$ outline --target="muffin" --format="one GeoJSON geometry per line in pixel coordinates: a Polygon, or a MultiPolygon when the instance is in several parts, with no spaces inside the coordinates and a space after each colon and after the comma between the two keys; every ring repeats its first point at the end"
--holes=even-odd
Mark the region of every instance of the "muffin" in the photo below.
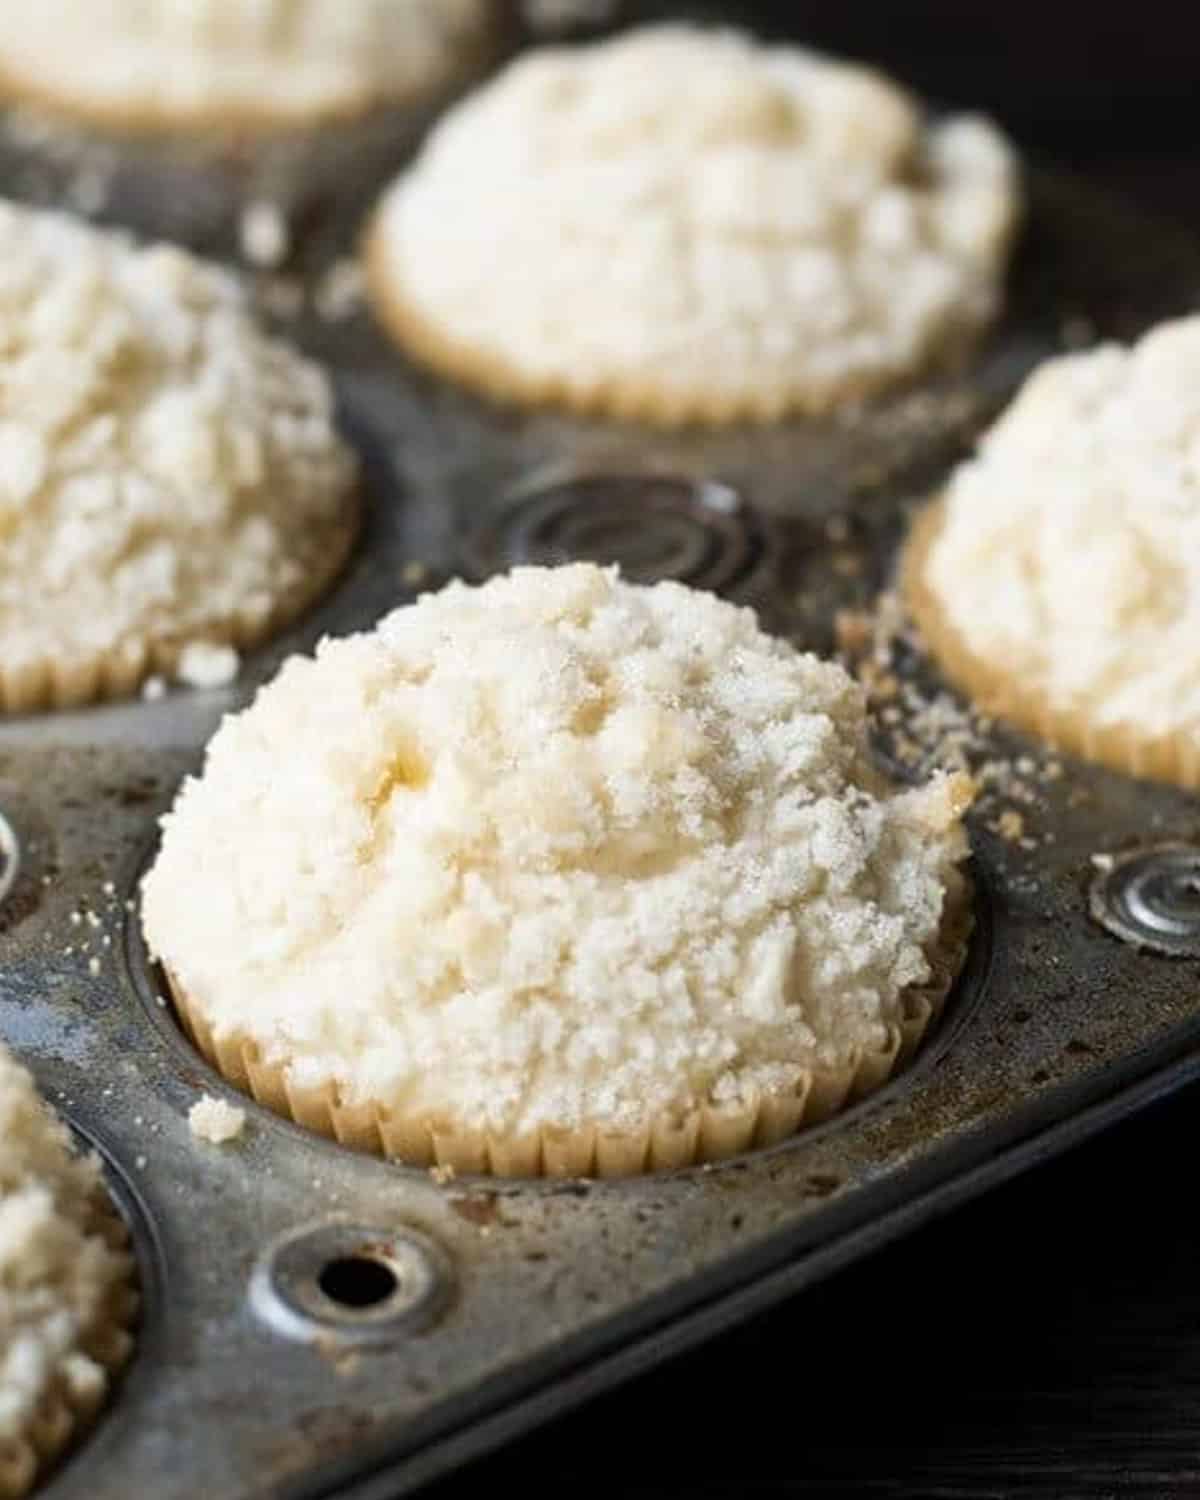
{"type": "Polygon", "coordinates": [[[208,647],[247,647],[262,640],[313,602],[341,568],[356,530],[355,463],[334,429],[330,383],[318,368],[257,329],[231,276],[164,245],[143,249],[60,216],[0,203],[0,604],[0,711],[31,710],[129,694],[152,672],[169,672],[208,647]]]}
{"type": "Polygon", "coordinates": [[[1048,743],[1124,772],[1192,787],[1200,781],[1200,316],[1159,325],[1131,347],[1114,344],[1050,360],[1036,370],[969,460],[954,472],[942,497],[920,517],[906,553],[904,580],[908,602],[925,638],[949,678],[984,708],[1048,743]]]}
{"type": "Polygon", "coordinates": [[[226,1079],[303,1125],[413,1164],[510,1175],[618,1175],[712,1159],[777,1140],[879,1085],[919,1042],[961,962],[967,925],[962,814],[973,789],[961,775],[902,792],[889,787],[869,759],[862,696],[845,672],[761,633],[752,612],[674,583],[636,587],[591,564],[520,569],[475,589],[456,583],[386,617],[373,632],[323,643],[314,659],[292,658],[246,712],[228,719],[209,746],[203,773],[182,787],[142,890],[143,934],[165,970],[185,1027],[226,1079]]]}
{"type": "Polygon", "coordinates": [[[8,188],[16,196],[129,225],[145,235],[224,255],[239,242],[250,262],[271,267],[291,259],[322,268],[348,219],[356,222],[411,150],[434,112],[491,64],[510,33],[509,0],[106,0],[40,0],[37,5],[0,1],[0,128],[10,145],[8,188]],[[259,261],[256,225],[274,222],[271,260],[259,261]]]}
{"type": "Polygon", "coordinates": [[[124,130],[283,129],[338,117],[362,115],[381,104],[411,101],[436,91],[462,70],[464,59],[478,50],[492,23],[495,0],[191,0],[105,0],[41,0],[33,7],[20,0],[0,0],[0,84],[11,96],[41,104],[85,122],[124,130]]]}
{"type": "Polygon", "coordinates": [[[914,101],[881,75],[792,47],[765,47],[738,33],[670,25],[637,30],[598,44],[530,52],[442,119],[411,169],[384,195],[366,245],[369,279],[379,317],[405,349],[444,374],[494,397],[667,425],[772,420],[792,411],[818,413],[861,398],[961,354],[996,312],[1019,199],[1014,154],[991,124],[971,116],[926,123],[914,101]]]}
{"type": "Polygon", "coordinates": [[[97,1159],[75,1154],[68,1131],[40,1099],[30,1076],[0,1043],[0,1498],[11,1500],[25,1493],[104,1403],[111,1374],[126,1360],[133,1344],[130,1331],[137,1304],[133,1260],[126,1246],[127,1234],[105,1191],[97,1159]]]}

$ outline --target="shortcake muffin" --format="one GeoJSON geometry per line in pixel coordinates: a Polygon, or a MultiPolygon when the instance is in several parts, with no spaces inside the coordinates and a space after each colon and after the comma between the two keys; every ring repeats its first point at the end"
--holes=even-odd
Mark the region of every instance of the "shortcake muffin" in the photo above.
{"type": "Polygon", "coordinates": [[[169,246],[142,248],[59,215],[0,205],[0,711],[31,710],[132,693],[150,672],[172,672],[208,648],[252,646],[298,614],[324,591],[346,558],[356,530],[355,462],[335,430],[331,388],[322,370],[258,329],[232,276],[169,246]]]}
{"type": "Polygon", "coordinates": [[[443,117],[412,168],[386,193],[368,238],[368,271],[378,316],[406,349],[450,377],[497,397],[665,424],[770,420],[791,412],[825,412],[962,354],[997,311],[1020,199],[1013,151],[993,126],[973,115],[927,121],[916,101],[880,74],[790,46],[764,46],[739,33],[670,25],[633,31],[594,45],[535,49],[443,117]]]}
{"type": "Polygon", "coordinates": [[[1059,747],[1127,772],[1190,786],[1200,785],[1200,316],[1161,324],[1131,347],[1112,344],[1051,360],[1037,369],[970,459],[953,474],[941,498],[920,517],[903,568],[907,596],[924,636],[948,675],[984,708],[1059,747]]]}
{"type": "Polygon", "coordinates": [[[0,85],[12,95],[93,123],[132,130],[243,128],[276,130],[326,119],[361,115],[382,104],[411,102],[444,86],[480,48],[494,22],[495,0],[171,0],[39,0],[33,7],[18,0],[0,0],[0,85]]]}
{"type": "Polygon", "coordinates": [[[193,1038],[224,1075],[271,1107],[344,1142],[422,1165],[515,1175],[615,1175],[685,1165],[775,1141],[879,1085],[921,1040],[962,959],[967,921],[962,815],[973,789],[963,776],[900,792],[870,762],[861,693],[842,670],[762,633],[752,612],[674,583],[627,585],[612,571],[584,565],[518,570],[475,589],[458,583],[387,616],[373,632],[323,643],[315,658],[293,658],[246,712],[227,719],[164,822],[161,849],[143,885],[143,927],[193,1038]]]}

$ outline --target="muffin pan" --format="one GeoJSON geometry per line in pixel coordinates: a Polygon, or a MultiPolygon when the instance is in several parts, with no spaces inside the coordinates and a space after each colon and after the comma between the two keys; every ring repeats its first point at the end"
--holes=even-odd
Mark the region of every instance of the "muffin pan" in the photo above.
{"type": "MultiPolygon", "coordinates": [[[[1200,254],[1189,242],[1070,183],[1033,175],[1030,214],[1006,318],[972,369],[827,423],[795,422],[764,430],[672,435],[491,408],[409,368],[361,313],[331,322],[303,310],[286,331],[336,372],[346,428],[364,455],[367,531],[325,606],[279,642],[251,656],[232,688],[0,724],[0,1028],[74,1127],[104,1153],[139,1251],[145,1304],[137,1353],[105,1419],[43,1491],[59,1500],[391,1496],[784,1295],[1200,1073],[1200,806],[1194,797],[1063,760],[1061,776],[1041,774],[1054,758],[1021,738],[989,729],[974,756],[1020,763],[1019,839],[1002,837],[995,796],[972,819],[979,918],[970,961],[938,1030],[905,1074],[854,1109],[777,1147],[720,1165],[616,1183],[449,1180],[348,1152],[258,1108],[215,1077],[177,1029],[137,934],[137,880],[154,848],[156,821],[223,714],[243,703],[289,651],[358,627],[452,574],[583,555],[622,561],[632,577],[678,576],[756,605],[768,628],[828,651],[838,611],[864,609],[889,574],[906,517],[1039,358],[1094,333],[1126,336],[1198,302],[1200,254]],[[206,1091],[247,1111],[244,1136],[221,1148],[192,1139],[186,1111],[206,1091]]],[[[354,243],[355,223],[324,223],[311,249],[316,273],[354,243]]],[[[902,671],[931,688],[930,668],[910,654],[902,671]]]]}

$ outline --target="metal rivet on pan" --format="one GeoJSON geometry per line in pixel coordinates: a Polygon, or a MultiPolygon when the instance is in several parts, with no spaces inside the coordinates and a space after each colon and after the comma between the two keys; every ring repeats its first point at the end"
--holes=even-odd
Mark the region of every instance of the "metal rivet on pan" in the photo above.
{"type": "Polygon", "coordinates": [[[437,1318],[449,1300],[453,1277],[447,1257],[429,1238],[413,1230],[382,1230],[354,1223],[334,1222],[292,1231],[261,1255],[251,1278],[250,1301],[255,1313],[279,1335],[299,1340],[332,1339],[349,1346],[388,1343],[424,1330],[437,1318]]]}
{"type": "Polygon", "coordinates": [[[1200,957],[1200,847],[1174,843],[1125,854],[1094,856],[1096,871],[1090,890],[1090,908],[1093,918],[1116,936],[1139,947],[1171,956],[1200,957]]]}
{"type": "Polygon", "coordinates": [[[756,530],[738,493],[728,486],[714,481],[650,475],[582,475],[558,479],[524,495],[518,502],[480,524],[463,545],[467,568],[478,578],[520,563],[550,565],[581,560],[620,565],[626,578],[637,583],[669,579],[714,591],[727,587],[752,566],[760,546],[756,530]]]}
{"type": "Polygon", "coordinates": [[[20,848],[15,834],[8,820],[0,812],[0,902],[4,901],[15,884],[19,872],[20,862],[20,848]]]}

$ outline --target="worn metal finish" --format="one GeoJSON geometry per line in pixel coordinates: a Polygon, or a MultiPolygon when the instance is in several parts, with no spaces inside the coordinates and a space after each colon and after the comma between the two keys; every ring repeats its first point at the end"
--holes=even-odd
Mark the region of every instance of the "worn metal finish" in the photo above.
{"type": "MultiPolygon", "coordinates": [[[[1185,1076],[1200,1039],[1200,965],[1116,940],[1088,914],[1092,856],[1153,842],[1200,842],[1197,798],[1071,763],[1021,811],[1032,849],[1003,841],[979,818],[973,828],[980,917],[971,961],[941,1026],[907,1074],[855,1109],[778,1147],[714,1167],[608,1184],[449,1181],[348,1152],[235,1097],[187,1045],[160,998],[137,933],[136,890],[162,812],[224,712],[242,705],[285,655],[327,630],[350,631],[459,570],[482,571],[513,558],[586,553],[718,584],[803,646],[829,647],[835,611],[864,605],[890,570],[905,517],[1032,364],[1084,328],[1125,336],[1198,300],[1200,256],[1189,244],[1070,185],[1034,178],[1030,219],[1007,317],[972,368],[836,420],[712,434],[669,434],[492,408],[409,367],[360,316],[342,325],[302,316],[290,332],[336,371],[346,425],[364,453],[368,518],[365,538],[333,595],[301,626],[250,659],[234,687],[0,724],[0,805],[23,851],[0,910],[0,1030],[75,1125],[108,1157],[139,1248],[148,1296],[137,1356],[106,1419],[45,1492],[59,1500],[392,1496],[506,1431],[841,1263],[878,1239],[1185,1076]],[[288,1256],[313,1225],[334,1260],[370,1241],[423,1314],[358,1319],[359,1338],[319,1296],[320,1256],[288,1256]],[[244,1139],[224,1149],[195,1142],[185,1116],[202,1091],[233,1096],[249,1113],[244,1139]]],[[[996,731],[995,755],[1039,749],[996,731]]]]}
{"type": "Polygon", "coordinates": [[[729,486],[714,480],[606,472],[600,475],[581,474],[545,475],[517,490],[512,499],[474,525],[463,540],[462,553],[465,570],[477,578],[517,565],[554,565],[584,556],[619,564],[624,577],[635,582],[651,582],[665,577],[715,592],[729,589],[755,563],[762,544],[755,522],[740,495],[729,486]]]}

